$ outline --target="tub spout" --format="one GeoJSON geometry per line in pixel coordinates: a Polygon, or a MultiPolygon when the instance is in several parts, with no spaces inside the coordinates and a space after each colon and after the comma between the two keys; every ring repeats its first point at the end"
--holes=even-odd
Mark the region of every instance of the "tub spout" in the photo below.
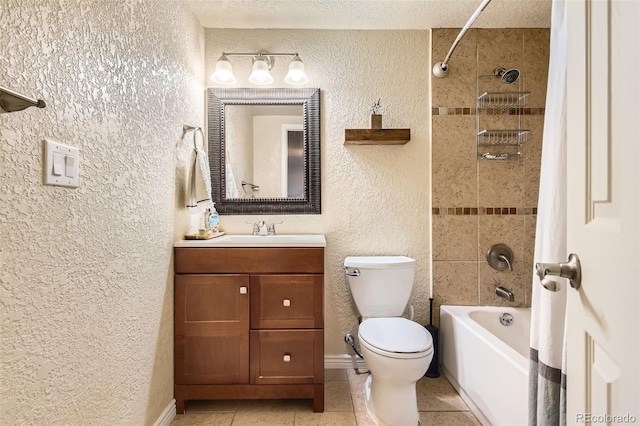
{"type": "Polygon", "coordinates": [[[497,286],[495,289],[495,293],[500,297],[502,297],[509,301],[509,302],[513,302],[514,300],[514,294],[509,290],[501,286],[497,286]]]}

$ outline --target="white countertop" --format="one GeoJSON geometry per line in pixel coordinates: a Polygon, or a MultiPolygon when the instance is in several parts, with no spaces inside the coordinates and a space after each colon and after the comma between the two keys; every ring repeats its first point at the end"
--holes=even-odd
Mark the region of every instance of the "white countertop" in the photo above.
{"type": "Polygon", "coordinates": [[[320,234],[285,234],[264,236],[242,235],[233,235],[227,234],[222,236],[206,240],[181,240],[174,243],[174,247],[207,248],[250,247],[260,248],[263,247],[326,247],[326,241],[324,235],[320,234]]]}

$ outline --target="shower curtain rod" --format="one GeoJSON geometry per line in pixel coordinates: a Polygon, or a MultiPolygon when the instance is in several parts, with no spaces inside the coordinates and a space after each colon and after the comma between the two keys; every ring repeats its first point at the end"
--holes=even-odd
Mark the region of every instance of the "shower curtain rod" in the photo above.
{"type": "Polygon", "coordinates": [[[467,31],[471,26],[480,14],[486,7],[490,2],[492,0],[483,0],[476,10],[464,26],[456,38],[448,53],[445,58],[443,62],[436,63],[433,67],[433,73],[435,77],[442,78],[446,77],[449,71],[448,62],[450,59],[453,52],[467,31]]]}
{"type": "Polygon", "coordinates": [[[44,101],[32,98],[13,91],[4,87],[0,86],[0,113],[7,112],[5,113],[20,111],[29,107],[35,106],[39,108],[44,108],[46,105],[44,101]]]}

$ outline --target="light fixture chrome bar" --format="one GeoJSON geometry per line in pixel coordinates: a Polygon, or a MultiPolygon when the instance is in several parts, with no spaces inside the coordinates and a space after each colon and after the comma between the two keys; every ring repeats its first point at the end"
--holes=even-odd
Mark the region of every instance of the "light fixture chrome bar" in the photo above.
{"type": "Polygon", "coordinates": [[[222,52],[222,55],[227,56],[248,56],[252,57],[257,56],[297,56],[300,54],[296,53],[272,53],[268,52],[248,53],[234,53],[222,52]]]}
{"type": "Polygon", "coordinates": [[[446,56],[443,62],[437,63],[433,66],[433,75],[439,78],[445,78],[449,71],[448,63],[454,51],[458,44],[462,39],[467,31],[490,2],[492,0],[483,0],[471,17],[469,19],[456,38],[446,56]]]}
{"type": "Polygon", "coordinates": [[[20,111],[29,107],[34,106],[40,108],[46,108],[46,103],[42,100],[35,99],[11,90],[4,87],[0,86],[0,112],[11,112],[20,111]]]}
{"type": "Polygon", "coordinates": [[[275,57],[280,57],[285,56],[292,57],[288,72],[284,79],[285,83],[293,85],[302,85],[308,83],[309,80],[305,72],[305,67],[297,52],[291,53],[272,53],[263,51],[253,53],[251,52],[222,52],[222,56],[218,60],[215,70],[210,79],[215,83],[223,85],[231,85],[236,83],[237,81],[233,73],[229,57],[235,56],[240,57],[252,57],[253,61],[252,72],[248,79],[250,83],[258,85],[267,85],[273,83],[273,79],[269,71],[272,69],[275,62],[275,57]]]}

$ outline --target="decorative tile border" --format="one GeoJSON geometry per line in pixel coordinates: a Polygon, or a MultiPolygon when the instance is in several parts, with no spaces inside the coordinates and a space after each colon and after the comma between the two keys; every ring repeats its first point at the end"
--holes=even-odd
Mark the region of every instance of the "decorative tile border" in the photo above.
{"type": "Polygon", "coordinates": [[[447,215],[463,216],[488,215],[537,215],[537,207],[490,207],[432,207],[432,215],[444,216],[447,215]]]}
{"type": "Polygon", "coordinates": [[[440,107],[432,107],[432,115],[476,115],[477,109],[479,115],[545,115],[545,108],[510,108],[506,109],[494,108],[482,108],[478,109],[474,108],[462,108],[440,107]]]}

